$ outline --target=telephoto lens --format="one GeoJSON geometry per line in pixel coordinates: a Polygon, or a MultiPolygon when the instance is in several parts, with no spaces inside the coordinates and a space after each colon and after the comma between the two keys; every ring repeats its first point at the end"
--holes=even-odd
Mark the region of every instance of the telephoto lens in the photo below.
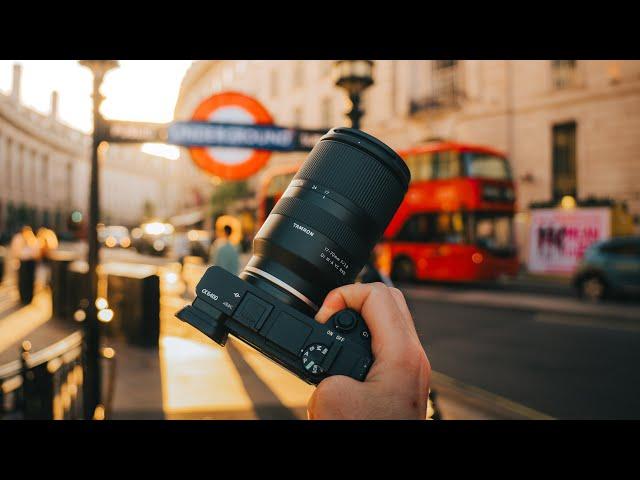
{"type": "Polygon", "coordinates": [[[389,147],[375,138],[359,130],[340,127],[331,130],[317,143],[256,235],[253,245],[253,256],[239,277],[299,310],[313,316],[330,290],[354,281],[406,194],[410,180],[410,172],[403,160],[389,147]]]}

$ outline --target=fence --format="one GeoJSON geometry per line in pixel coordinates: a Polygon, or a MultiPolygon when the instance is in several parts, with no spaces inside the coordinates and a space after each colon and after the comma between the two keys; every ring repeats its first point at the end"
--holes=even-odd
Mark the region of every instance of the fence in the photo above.
{"type": "MultiPolygon", "coordinates": [[[[87,419],[83,401],[84,355],[84,346],[82,333],[78,331],[36,353],[31,353],[31,346],[29,341],[23,342],[19,359],[0,367],[0,419],[37,419],[41,420],[74,419],[87,419]]],[[[103,358],[111,362],[107,403],[92,413],[91,418],[102,419],[108,416],[113,392],[113,382],[115,374],[115,352],[110,348],[104,348],[101,352],[103,358]]]]}

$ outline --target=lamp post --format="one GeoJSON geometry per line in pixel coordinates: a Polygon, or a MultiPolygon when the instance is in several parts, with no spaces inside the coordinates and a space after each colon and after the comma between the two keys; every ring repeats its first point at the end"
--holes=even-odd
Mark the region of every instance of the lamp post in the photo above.
{"type": "Polygon", "coordinates": [[[99,244],[97,234],[97,227],[99,220],[99,148],[102,141],[103,121],[99,108],[104,98],[99,92],[105,74],[110,70],[118,67],[118,62],[114,60],[81,60],[79,64],[90,69],[93,74],[93,124],[89,210],[88,235],[88,252],[89,300],[84,325],[85,351],[84,400],[85,419],[93,419],[96,408],[101,403],[100,335],[100,328],[96,305],[98,280],[97,271],[99,260],[99,244]]]}
{"type": "Polygon", "coordinates": [[[339,60],[334,63],[333,73],[335,85],[342,88],[346,91],[351,103],[351,110],[345,114],[350,120],[352,128],[360,129],[360,119],[364,115],[364,111],[360,108],[361,96],[365,89],[373,84],[373,61],[369,60],[339,60]]]}

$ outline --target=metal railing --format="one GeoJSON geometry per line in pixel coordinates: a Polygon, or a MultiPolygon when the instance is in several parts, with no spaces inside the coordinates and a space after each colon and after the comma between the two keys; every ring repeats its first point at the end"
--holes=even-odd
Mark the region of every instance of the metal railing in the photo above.
{"type": "Polygon", "coordinates": [[[449,66],[433,70],[431,87],[430,92],[421,97],[410,99],[409,112],[412,115],[423,112],[444,109],[452,109],[459,108],[462,102],[466,97],[465,93],[460,87],[460,74],[458,70],[458,64],[449,66]]]}
{"type": "MultiPolygon", "coordinates": [[[[41,420],[82,419],[87,418],[83,402],[84,356],[84,343],[81,331],[77,331],[63,339],[39,351],[32,353],[30,341],[22,342],[20,359],[0,366],[0,419],[36,419],[41,420]]],[[[102,348],[101,357],[111,362],[107,403],[92,413],[91,418],[102,419],[109,417],[115,376],[115,351],[110,348],[102,348]]]]}

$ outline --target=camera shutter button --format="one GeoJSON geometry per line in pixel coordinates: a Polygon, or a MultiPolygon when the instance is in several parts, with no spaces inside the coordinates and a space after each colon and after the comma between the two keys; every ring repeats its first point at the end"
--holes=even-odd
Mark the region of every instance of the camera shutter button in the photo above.
{"type": "Polygon", "coordinates": [[[334,317],[334,325],[336,329],[343,332],[347,332],[352,330],[356,327],[358,320],[357,315],[351,310],[343,310],[343,311],[336,313],[334,317]]]}

